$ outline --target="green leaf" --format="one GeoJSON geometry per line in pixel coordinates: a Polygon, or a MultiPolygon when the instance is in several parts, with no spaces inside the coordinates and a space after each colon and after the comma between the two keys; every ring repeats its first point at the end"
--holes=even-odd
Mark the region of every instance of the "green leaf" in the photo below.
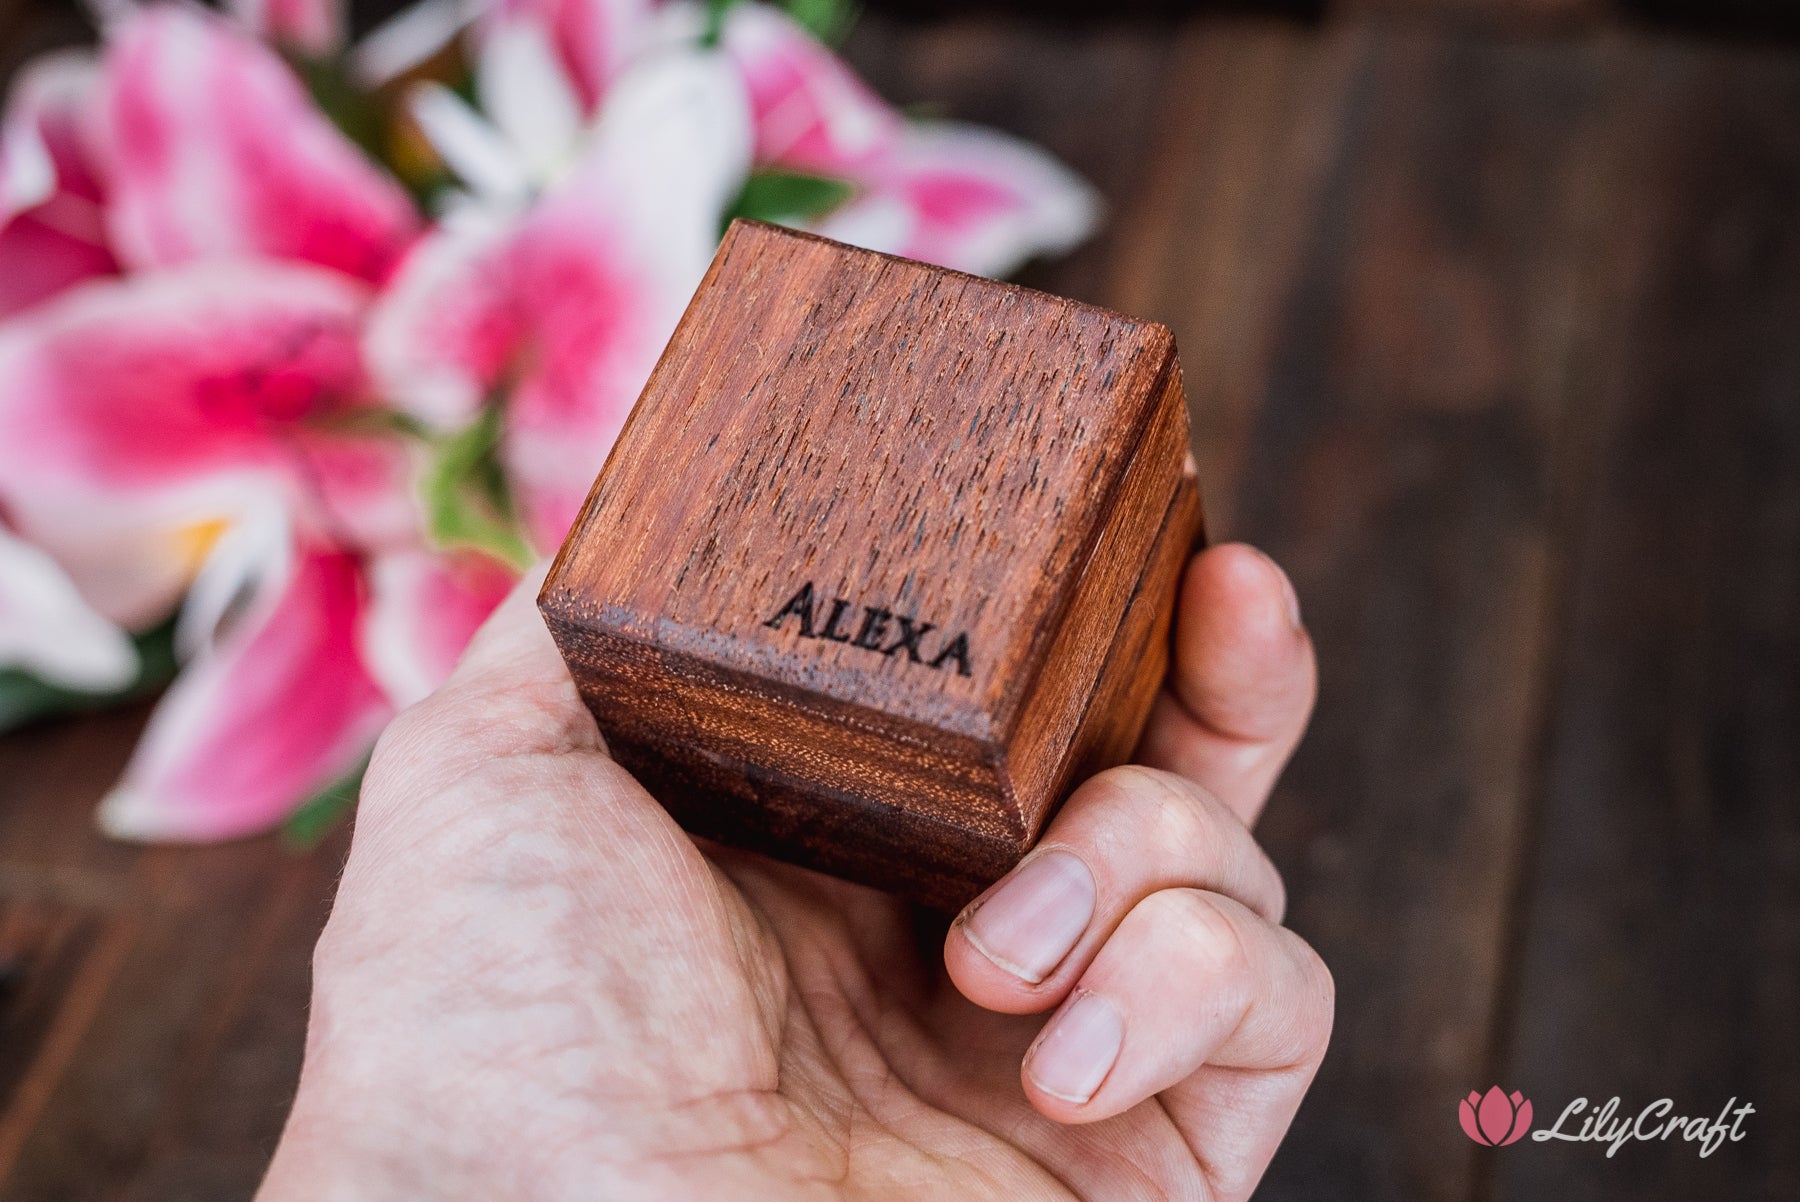
{"type": "MultiPolygon", "coordinates": [[[[428,210],[436,196],[454,181],[434,153],[421,160],[419,155],[405,153],[405,139],[397,135],[394,90],[368,90],[355,77],[345,57],[322,58],[288,53],[285,58],[307,89],[313,101],[334,125],[369,158],[392,174],[419,208],[428,210]]],[[[465,72],[454,90],[467,91],[469,77],[465,72]]]]}
{"type": "Polygon", "coordinates": [[[377,162],[383,159],[383,109],[375,97],[360,87],[351,75],[344,60],[290,55],[288,61],[305,85],[316,105],[343,134],[377,162]]]}
{"type": "Polygon", "coordinates": [[[844,0],[784,0],[783,7],[791,18],[808,30],[821,42],[830,46],[838,45],[854,23],[857,13],[857,6],[844,0]]]}
{"type": "Polygon", "coordinates": [[[421,487],[430,537],[439,547],[476,550],[489,554],[522,571],[535,559],[516,520],[506,482],[496,453],[500,435],[500,408],[490,404],[469,427],[438,442],[421,487]]]}
{"type": "MultiPolygon", "coordinates": [[[[827,46],[837,46],[855,22],[859,6],[846,0],[781,0],[780,6],[789,17],[827,46]]],[[[741,0],[706,0],[706,19],[700,41],[701,46],[711,48],[719,43],[725,20],[729,12],[741,0]]]]}
{"type": "Polygon", "coordinates": [[[705,22],[700,39],[700,45],[705,48],[712,48],[719,44],[725,19],[730,9],[734,7],[740,0],[706,0],[705,22]]]}
{"type": "Polygon", "coordinates": [[[110,692],[90,693],[67,689],[44,682],[21,670],[13,668],[0,670],[0,733],[43,718],[107,708],[143,697],[166,685],[174,677],[177,667],[173,644],[174,619],[170,619],[157,627],[133,638],[139,657],[139,670],[133,681],[122,689],[110,692]]]}
{"type": "Polygon", "coordinates": [[[846,182],[817,176],[773,170],[759,170],[750,175],[739,195],[725,215],[723,224],[740,217],[787,225],[799,224],[820,217],[839,205],[853,193],[853,187],[846,182]]]}
{"type": "Polygon", "coordinates": [[[282,839],[295,851],[308,851],[318,846],[354,808],[359,796],[361,783],[369,762],[366,754],[352,770],[301,804],[287,819],[281,830],[282,839]]]}

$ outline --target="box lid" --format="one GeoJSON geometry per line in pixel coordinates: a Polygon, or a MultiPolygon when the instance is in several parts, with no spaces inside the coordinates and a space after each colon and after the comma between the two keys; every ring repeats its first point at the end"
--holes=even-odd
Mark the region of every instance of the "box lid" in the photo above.
{"type": "MultiPolygon", "coordinates": [[[[1036,292],[753,223],[734,223],[627,423],[546,583],[541,601],[566,655],[617,686],[610,716],[644,738],[729,756],[762,754],[772,768],[853,788],[859,771],[954,811],[1055,775],[1036,761],[1056,757],[1057,729],[1074,727],[1180,474],[1187,429],[1172,335],[1163,326],[1036,292]],[[1087,624],[1077,639],[1063,630],[1072,616],[1087,624]],[[1010,753],[1033,741],[1028,765],[1010,753]]],[[[1033,823],[1011,800],[992,819],[1015,830],[1033,823]]]]}

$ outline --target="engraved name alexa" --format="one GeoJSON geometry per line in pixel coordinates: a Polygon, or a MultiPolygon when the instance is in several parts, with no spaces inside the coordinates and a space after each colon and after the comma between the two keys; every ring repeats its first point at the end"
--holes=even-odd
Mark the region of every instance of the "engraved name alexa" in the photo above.
{"type": "Polygon", "coordinates": [[[858,606],[843,598],[833,598],[828,605],[815,599],[814,585],[808,581],[763,625],[778,630],[797,618],[799,636],[847,644],[889,657],[903,656],[906,661],[941,671],[952,665],[957,675],[971,676],[971,655],[967,633],[959,633],[950,638],[940,634],[926,642],[939,629],[934,625],[875,606],[858,606]],[[860,607],[860,620],[852,614],[860,607]]]}

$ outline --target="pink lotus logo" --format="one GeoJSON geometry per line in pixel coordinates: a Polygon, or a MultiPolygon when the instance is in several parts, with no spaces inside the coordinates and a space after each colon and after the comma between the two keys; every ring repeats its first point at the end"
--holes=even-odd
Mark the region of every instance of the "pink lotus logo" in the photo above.
{"type": "Polygon", "coordinates": [[[1490,1147],[1509,1146],[1524,1136],[1531,1126],[1533,1105],[1517,1090],[1509,1096],[1496,1085],[1483,1095],[1473,1091],[1459,1105],[1459,1116],[1462,1129],[1471,1140],[1490,1147]]]}

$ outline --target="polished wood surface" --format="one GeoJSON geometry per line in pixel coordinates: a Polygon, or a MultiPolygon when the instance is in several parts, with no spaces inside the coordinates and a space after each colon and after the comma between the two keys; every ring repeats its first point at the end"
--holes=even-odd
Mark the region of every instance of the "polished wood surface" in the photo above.
{"type": "Polygon", "coordinates": [[[640,776],[689,829],[951,908],[960,907],[1022,857],[1084,762],[1090,771],[1121,761],[1135,743],[1159,682],[1140,665],[1167,641],[1179,560],[1197,541],[1199,512],[1186,470],[1188,420],[1172,334],[1164,327],[1042,293],[893,258],[757,222],[732,224],[543,584],[539,607],[616,757],[640,776]],[[1125,621],[1141,597],[1143,621],[1125,621]]]}
{"type": "MultiPolygon", "coordinates": [[[[1320,712],[1258,830],[1290,884],[1290,922],[1320,949],[1339,982],[1333,1049],[1260,1194],[1269,1199],[1789,1199],[1800,1196],[1800,768],[1800,220],[1800,56],[1743,42],[1697,42],[1609,25],[1529,39],[1345,16],[1319,27],[1209,18],[1182,25],[1068,28],[989,20],[916,27],[866,21],[850,53],[886,94],[1019,131],[1052,147],[1106,191],[1112,216],[1101,239],[1025,282],[1168,323],[1180,340],[1211,534],[1258,541],[1291,567],[1323,662],[1320,712]],[[1495,1083],[1524,1091],[1544,1114],[1581,1095],[1715,1113],[1732,1095],[1756,1105],[1745,1139],[1701,1160],[1690,1145],[1476,1147],[1456,1127],[1456,1099],[1495,1083]]],[[[272,1145],[300,1057],[309,946],[327,907],[343,840],[298,857],[271,840],[213,849],[137,851],[98,839],[88,816],[143,721],[140,710],[39,727],[0,741],[0,1195],[9,1202],[246,1198],[272,1145]]],[[[0,7],[0,56],[16,55],[75,26],[46,24],[0,7]]]]}

